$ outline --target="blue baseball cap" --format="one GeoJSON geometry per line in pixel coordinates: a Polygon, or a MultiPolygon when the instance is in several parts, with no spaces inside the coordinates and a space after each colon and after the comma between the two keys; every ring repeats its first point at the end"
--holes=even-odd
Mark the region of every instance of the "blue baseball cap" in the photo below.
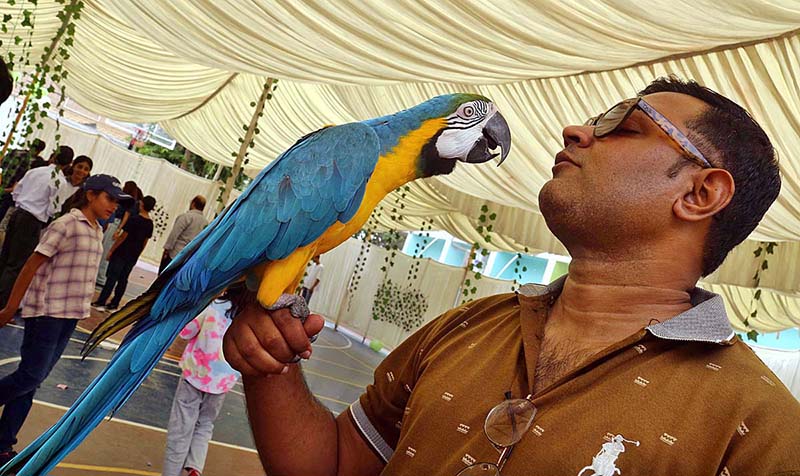
{"type": "Polygon", "coordinates": [[[104,174],[98,174],[87,177],[82,186],[84,190],[104,191],[116,199],[120,202],[133,202],[133,197],[127,194],[122,191],[120,181],[116,178],[112,176],[104,174]]]}

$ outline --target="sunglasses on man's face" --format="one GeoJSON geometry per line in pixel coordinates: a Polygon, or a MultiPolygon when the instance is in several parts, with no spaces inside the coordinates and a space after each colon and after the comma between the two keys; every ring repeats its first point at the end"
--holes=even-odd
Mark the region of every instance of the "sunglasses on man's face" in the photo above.
{"type": "Polygon", "coordinates": [[[601,115],[590,118],[584,125],[594,126],[594,136],[598,138],[604,137],[612,133],[638,108],[667,134],[683,151],[687,159],[704,168],[713,168],[711,164],[681,131],[670,121],[639,96],[635,98],[627,99],[619,103],[601,115]]]}

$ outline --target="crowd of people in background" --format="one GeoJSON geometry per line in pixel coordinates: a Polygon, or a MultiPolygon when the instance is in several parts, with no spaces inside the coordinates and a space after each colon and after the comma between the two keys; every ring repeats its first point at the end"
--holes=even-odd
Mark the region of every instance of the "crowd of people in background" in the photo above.
{"type": "Polygon", "coordinates": [[[25,325],[17,370],[0,379],[0,405],[4,406],[0,420],[0,465],[13,457],[17,436],[31,409],[35,392],[59,360],[79,320],[90,317],[89,304],[94,294],[98,267],[102,257],[103,228],[100,222],[109,219],[118,206],[129,206],[135,198],[122,192],[116,177],[100,174],[92,176],[93,160],[85,155],[76,157],[70,146],[58,146],[46,161],[40,156],[46,148],[45,142],[37,138],[28,150],[13,150],[3,158],[2,188],[0,198],[0,218],[6,227],[0,254],[0,328],[19,315],[25,325]]]}
{"type": "MultiPolygon", "coordinates": [[[[35,138],[27,149],[11,150],[2,160],[3,169],[0,184],[0,328],[20,316],[24,329],[18,369],[0,380],[0,466],[15,456],[13,447],[32,406],[34,394],[61,357],[79,320],[91,317],[91,308],[100,313],[112,312],[122,305],[130,276],[155,230],[151,215],[157,199],[145,195],[133,180],[121,185],[114,176],[91,174],[94,164],[90,156],[76,156],[69,146],[60,146],[45,160],[46,142],[35,138]],[[103,287],[96,297],[96,286],[103,287]]],[[[169,425],[164,475],[176,475],[185,470],[188,474],[199,475],[203,468],[214,422],[221,408],[224,396],[238,380],[238,374],[225,363],[221,353],[221,338],[230,323],[229,302],[222,296],[183,330],[181,337],[189,341],[180,364],[184,372],[177,389],[169,425]],[[202,352],[203,359],[195,359],[196,352],[202,352]]],[[[159,273],[209,224],[203,213],[207,200],[199,194],[191,200],[188,211],[178,216],[164,245],[159,273]]]]}
{"type": "MultiPolygon", "coordinates": [[[[79,321],[91,316],[91,309],[104,315],[122,306],[130,275],[155,231],[151,214],[157,202],[154,197],[145,195],[133,180],[121,185],[115,177],[102,174],[92,175],[93,160],[84,154],[76,157],[72,147],[58,146],[46,160],[42,157],[47,143],[36,138],[27,149],[11,150],[2,160],[3,169],[0,185],[0,328],[18,317],[24,326],[18,369],[0,379],[0,466],[15,456],[14,445],[33,404],[34,395],[61,357],[79,321]]],[[[183,371],[175,395],[169,422],[163,476],[199,476],[202,472],[215,421],[222,407],[225,395],[238,382],[239,374],[228,365],[222,355],[222,337],[231,321],[229,300],[223,294],[182,330],[180,337],[188,342],[180,362],[183,371]]],[[[179,254],[209,224],[204,214],[206,198],[199,194],[189,202],[189,210],[177,217],[164,245],[158,272],[162,273],[179,254]]],[[[320,282],[322,266],[315,257],[303,282],[301,293],[308,301],[320,282]]]]}

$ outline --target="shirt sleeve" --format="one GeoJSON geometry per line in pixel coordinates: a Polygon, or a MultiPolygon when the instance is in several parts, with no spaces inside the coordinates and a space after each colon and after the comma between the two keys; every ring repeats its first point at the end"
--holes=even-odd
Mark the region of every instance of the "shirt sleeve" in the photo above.
{"type": "Polygon", "coordinates": [[[69,247],[68,238],[68,232],[65,220],[69,218],[65,215],[64,219],[57,220],[50,224],[45,230],[35,250],[37,252],[48,257],[51,257],[69,247]]]}
{"type": "MultiPolygon", "coordinates": [[[[740,415],[742,421],[734,428],[736,422],[730,423],[731,436],[725,456],[716,474],[733,476],[740,475],[770,475],[779,476],[800,475],[800,425],[786,423],[790,421],[800,421],[800,403],[781,385],[768,394],[763,389],[758,397],[759,401],[748,414],[740,415]]],[[[756,386],[752,392],[760,392],[756,386]]]]}
{"type": "Polygon", "coordinates": [[[186,214],[183,214],[177,217],[172,229],[164,245],[164,250],[170,250],[174,249],[177,239],[183,231],[188,225],[189,221],[186,216],[186,214]]]}
{"type": "Polygon", "coordinates": [[[179,338],[186,340],[190,340],[198,335],[203,323],[204,317],[208,311],[206,310],[187,324],[181,331],[179,334],[179,338]]]}
{"type": "Polygon", "coordinates": [[[27,185],[26,182],[27,172],[19,181],[16,186],[12,192],[12,198],[16,201],[18,200],[18,196],[20,195],[27,185]]]}
{"type": "Polygon", "coordinates": [[[371,448],[386,462],[391,458],[400,436],[399,422],[403,419],[406,406],[417,380],[419,366],[431,344],[452,322],[454,316],[462,313],[463,307],[449,311],[430,322],[407,339],[391,352],[375,370],[373,383],[369,385],[359,399],[350,406],[349,414],[356,427],[371,448]]]}

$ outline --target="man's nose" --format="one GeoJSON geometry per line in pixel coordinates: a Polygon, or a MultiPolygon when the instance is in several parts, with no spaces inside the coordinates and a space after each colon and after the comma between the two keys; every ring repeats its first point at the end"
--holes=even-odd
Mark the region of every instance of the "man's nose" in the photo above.
{"type": "Polygon", "coordinates": [[[573,144],[577,145],[579,147],[588,147],[594,140],[594,126],[576,125],[565,126],[562,132],[565,148],[573,144]]]}

